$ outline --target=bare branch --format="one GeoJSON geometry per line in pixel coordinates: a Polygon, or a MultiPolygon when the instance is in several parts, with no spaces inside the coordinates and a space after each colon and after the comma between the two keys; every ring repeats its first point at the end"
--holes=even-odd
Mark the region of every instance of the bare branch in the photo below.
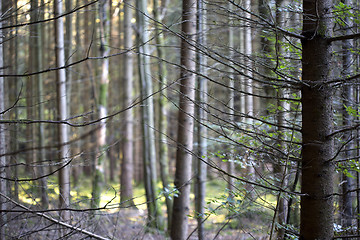
{"type": "Polygon", "coordinates": [[[88,231],[84,229],[65,223],[59,220],[49,216],[43,213],[38,212],[27,207],[13,200],[2,193],[0,193],[0,195],[17,206],[27,211],[37,215],[38,216],[42,217],[54,223],[70,229],[81,233],[93,238],[101,240],[111,240],[108,238],[106,238],[96,234],[88,231]]]}
{"type": "Polygon", "coordinates": [[[340,41],[344,40],[355,39],[360,38],[360,33],[354,33],[356,34],[345,35],[339,36],[328,38],[327,39],[328,42],[340,41]]]}

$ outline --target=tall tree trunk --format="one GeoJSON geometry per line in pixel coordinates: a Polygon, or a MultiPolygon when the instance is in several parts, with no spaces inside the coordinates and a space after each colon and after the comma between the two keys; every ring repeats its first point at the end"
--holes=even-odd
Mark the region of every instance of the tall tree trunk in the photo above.
{"type": "MultiPolygon", "coordinates": [[[[5,177],[6,179],[6,173],[7,157],[3,155],[6,153],[6,140],[5,125],[0,123],[0,178],[0,192],[6,194],[7,192],[7,187],[5,177]]],[[[5,240],[6,238],[5,232],[6,222],[6,214],[4,214],[6,209],[6,199],[0,197],[0,210],[1,214],[0,219],[0,240],[5,240]]],[[[5,89],[4,78],[0,76],[0,112],[5,111],[5,89]]],[[[3,30],[1,30],[2,26],[2,21],[0,21],[0,74],[3,74],[4,65],[3,46],[3,30]]],[[[0,11],[2,14],[2,1],[0,1],[0,11]]],[[[0,120],[4,119],[3,118],[3,114],[0,114],[0,120]]]]}
{"type": "MultiPolygon", "coordinates": [[[[65,48],[65,60],[68,64],[70,60],[72,54],[73,46],[74,46],[72,42],[73,40],[73,23],[72,25],[73,14],[70,14],[66,15],[66,27],[65,41],[64,43],[66,47],[65,48]]],[[[72,103],[71,105],[72,99],[72,74],[73,70],[70,66],[66,69],[67,89],[68,114],[71,115],[71,109],[72,103]]],[[[71,11],[73,7],[73,4],[74,0],[66,0],[65,3],[66,11],[67,13],[71,11]]]]}
{"type": "MultiPolygon", "coordinates": [[[[70,203],[70,167],[67,162],[70,161],[69,154],[70,150],[68,144],[68,125],[64,124],[58,124],[58,134],[59,138],[58,141],[60,145],[59,154],[60,167],[59,174],[59,188],[60,192],[59,194],[60,208],[65,208],[69,207],[70,203]]],[[[56,71],[57,75],[57,92],[58,114],[58,119],[62,120],[66,120],[68,116],[67,112],[66,77],[66,73],[65,69],[60,69],[56,71]]],[[[55,21],[55,38],[56,60],[56,65],[59,69],[59,67],[65,66],[64,39],[64,29],[63,18],[57,18],[55,21]]],[[[54,13],[55,17],[59,16],[63,14],[62,5],[62,0],[54,0],[54,13]]],[[[64,221],[70,220],[70,211],[62,211],[61,215],[64,221]]]]}
{"type": "MultiPolygon", "coordinates": [[[[133,112],[133,107],[124,112],[124,138],[122,146],[123,148],[123,157],[121,165],[121,189],[120,196],[121,202],[127,201],[133,197],[133,188],[132,184],[133,176],[134,169],[133,168],[134,155],[133,124],[134,119],[133,112]]],[[[132,103],[133,91],[133,54],[130,50],[133,46],[133,39],[132,41],[133,34],[131,21],[132,17],[132,6],[135,2],[132,0],[124,0],[124,48],[127,52],[123,55],[124,59],[124,103],[126,108],[132,103]]],[[[129,204],[133,203],[131,201],[129,204]]]]}
{"type": "MultiPolygon", "coordinates": [[[[245,74],[242,88],[244,89],[245,95],[242,100],[244,101],[242,110],[245,115],[247,115],[245,121],[248,125],[248,128],[251,128],[253,126],[254,106],[254,96],[253,98],[254,89],[253,85],[254,83],[253,79],[252,66],[252,62],[251,57],[253,49],[252,42],[253,41],[252,37],[251,14],[250,15],[251,9],[251,0],[244,0],[244,8],[248,11],[243,13],[245,17],[243,33],[244,49],[243,53],[245,54],[244,59],[244,64],[246,69],[244,71],[245,74]]],[[[255,180],[255,166],[251,165],[251,159],[247,159],[249,166],[247,167],[248,175],[248,179],[255,180]]],[[[254,196],[253,191],[253,186],[248,184],[247,188],[249,192],[249,197],[251,198],[254,196]]]]}
{"type": "MultiPolygon", "coordinates": [[[[342,179],[341,181],[342,191],[341,208],[342,226],[347,227],[352,226],[353,211],[352,207],[353,199],[353,195],[350,191],[353,183],[353,179],[343,172],[341,174],[342,179]]],[[[353,121],[353,117],[347,112],[346,107],[353,107],[353,89],[352,85],[348,84],[344,84],[342,91],[342,97],[343,105],[342,109],[343,125],[346,126],[350,126],[353,121]]],[[[352,58],[351,47],[352,49],[352,40],[344,40],[342,44],[343,52],[343,67],[342,76],[348,76],[351,74],[352,58]]],[[[352,156],[353,140],[351,140],[352,134],[349,130],[343,134],[342,142],[347,143],[344,150],[343,159],[351,159],[352,156]]],[[[352,23],[348,16],[345,14],[344,20],[345,26],[344,34],[352,34],[351,26],[352,28],[352,23]]],[[[343,0],[342,2],[346,5],[350,7],[352,6],[352,0],[343,0]]],[[[347,168],[346,164],[344,167],[347,168]]]]}
{"type": "MultiPolygon", "coordinates": [[[[235,110],[235,90],[234,92],[235,84],[235,77],[234,70],[230,67],[228,71],[232,74],[229,74],[229,101],[228,105],[229,111],[229,121],[231,122],[235,122],[235,116],[234,118],[235,110]]],[[[230,176],[234,174],[235,167],[234,163],[235,151],[234,147],[230,146],[231,147],[230,152],[231,159],[229,159],[227,167],[227,170],[229,174],[227,181],[227,186],[229,193],[229,197],[233,199],[234,193],[233,195],[234,189],[234,178],[230,176]]],[[[230,59],[234,59],[234,29],[235,28],[230,25],[228,30],[229,46],[229,51],[230,59]]],[[[229,8],[229,11],[232,12],[233,10],[233,5],[230,1],[228,4],[229,8]]],[[[231,23],[231,19],[229,19],[229,23],[231,23]]]]}
{"type": "MultiPolygon", "coordinates": [[[[102,62],[101,73],[100,89],[98,109],[99,111],[99,119],[103,118],[107,116],[107,102],[108,94],[109,72],[109,58],[105,57],[109,54],[108,37],[109,39],[109,0],[100,0],[99,3],[100,34],[100,54],[103,58],[102,62]]],[[[100,121],[100,127],[98,131],[97,145],[98,149],[98,153],[95,159],[95,168],[93,172],[94,175],[93,180],[92,205],[93,208],[98,208],[100,203],[101,192],[104,182],[104,176],[105,162],[107,157],[106,148],[106,120],[104,119],[100,121]]]]}
{"type": "Polygon", "coordinates": [[[182,240],[186,239],[188,232],[188,217],[190,206],[190,193],[192,157],[191,153],[193,148],[193,127],[194,123],[193,119],[194,113],[195,87],[195,76],[194,71],[196,70],[195,57],[195,52],[192,45],[195,41],[196,27],[196,0],[183,0],[182,13],[182,27],[181,32],[182,36],[181,45],[181,56],[180,63],[182,67],[180,71],[180,78],[179,82],[180,86],[179,112],[178,121],[178,133],[176,159],[175,186],[179,193],[174,199],[171,233],[171,238],[174,240],[182,240]]]}
{"type": "MultiPolygon", "coordinates": [[[[41,177],[39,181],[42,207],[47,210],[49,202],[47,191],[47,178],[43,176],[45,175],[44,164],[41,162],[45,160],[45,149],[42,147],[45,146],[45,130],[43,124],[38,124],[38,146],[40,149],[38,158],[40,162],[38,168],[38,175],[41,177]]],[[[31,46],[34,55],[32,59],[34,66],[34,71],[40,71],[43,67],[43,53],[42,49],[43,37],[43,26],[37,23],[34,27],[34,36],[33,34],[35,44],[31,46]]],[[[43,88],[43,75],[38,73],[35,78],[37,86],[38,116],[39,119],[44,119],[44,103],[43,97],[44,93],[43,88]]],[[[34,7],[32,11],[33,19],[35,21],[42,20],[44,19],[44,15],[38,5],[38,0],[31,0],[34,7]]]]}
{"type": "MultiPolygon", "coordinates": [[[[13,34],[14,38],[12,39],[10,49],[11,49],[10,53],[13,58],[11,69],[11,74],[17,74],[18,70],[17,66],[18,62],[18,40],[16,37],[18,33],[18,29],[16,28],[13,34]]],[[[11,78],[11,82],[12,86],[11,89],[11,93],[9,96],[10,103],[14,103],[18,96],[20,88],[20,82],[18,78],[14,77],[15,78],[11,78]]],[[[10,147],[11,151],[18,151],[19,147],[17,139],[18,139],[19,132],[17,127],[14,127],[13,131],[10,132],[11,143],[10,147]]],[[[17,162],[16,158],[10,158],[9,160],[11,164],[13,164],[12,170],[13,174],[13,178],[18,179],[18,169],[17,162]]],[[[18,182],[14,180],[13,187],[13,192],[10,196],[17,202],[19,199],[18,182]]],[[[11,119],[18,119],[19,110],[16,108],[13,112],[11,119]]],[[[9,23],[12,25],[18,24],[17,19],[17,13],[16,11],[13,20],[9,23]]],[[[13,0],[11,6],[15,8],[17,5],[17,0],[13,0]]]]}
{"type": "MultiPolygon", "coordinates": [[[[36,79],[36,75],[26,78],[26,111],[27,119],[35,119],[34,95],[36,79]]],[[[36,47],[32,48],[37,44],[36,28],[35,24],[29,26],[29,33],[28,64],[28,71],[32,72],[36,72],[37,67],[36,60],[37,60],[36,55],[36,47]]],[[[26,148],[33,149],[35,145],[36,139],[35,129],[35,125],[31,124],[26,125],[26,148]]],[[[25,163],[26,161],[25,172],[29,175],[31,172],[32,177],[35,177],[34,174],[33,162],[35,161],[36,157],[36,151],[32,150],[25,156],[25,163]]],[[[31,10],[30,19],[31,22],[37,21],[37,1],[31,0],[30,3],[31,10]]]]}
{"type": "MultiPolygon", "coordinates": [[[[245,12],[244,14],[246,19],[244,23],[245,28],[244,31],[244,52],[246,56],[245,63],[246,68],[245,73],[246,80],[244,84],[245,84],[245,90],[246,94],[245,99],[245,114],[249,114],[251,116],[254,114],[254,97],[252,96],[253,92],[252,68],[252,63],[251,59],[249,59],[251,55],[253,50],[252,43],[252,38],[251,17],[250,10],[251,12],[251,0],[245,0],[244,3],[244,8],[249,12],[245,12]]],[[[251,118],[250,118],[249,122],[252,122],[251,118]]]]}
{"type": "MultiPolygon", "coordinates": [[[[287,115],[286,113],[289,107],[288,105],[282,98],[286,97],[286,86],[277,89],[277,119],[278,147],[281,152],[286,152],[286,145],[284,141],[286,138],[285,128],[287,115]]],[[[284,239],[285,235],[285,230],[286,218],[287,214],[285,198],[283,193],[279,192],[278,194],[277,205],[275,212],[277,223],[276,235],[276,239],[284,239]]],[[[287,162],[286,157],[279,153],[279,157],[275,160],[277,161],[273,166],[275,178],[275,183],[278,187],[282,188],[287,185],[286,178],[286,170],[287,162]]],[[[282,45],[284,38],[282,34],[277,31],[276,33],[276,43],[275,47],[277,56],[275,56],[278,62],[276,65],[282,66],[287,65],[285,56],[286,54],[283,50],[282,45]]],[[[285,8],[287,1],[283,0],[276,0],[276,24],[278,27],[285,28],[285,19],[287,19],[285,13],[285,8]]]]}
{"type": "Polygon", "coordinates": [[[159,0],[153,0],[154,5],[153,12],[155,21],[156,19],[155,28],[155,38],[158,61],[158,78],[159,84],[158,84],[160,92],[158,102],[159,109],[158,122],[158,128],[157,130],[159,134],[158,140],[160,171],[160,175],[162,182],[166,205],[167,211],[167,222],[168,230],[170,230],[171,223],[172,209],[173,202],[169,194],[169,188],[170,182],[168,162],[168,155],[167,132],[168,101],[167,98],[167,71],[165,63],[163,60],[165,56],[163,46],[164,48],[164,37],[161,31],[161,22],[162,22],[166,6],[159,6],[159,0]]]}
{"type": "Polygon", "coordinates": [[[327,82],[331,76],[331,44],[327,41],[326,37],[331,36],[331,20],[332,0],[303,0],[304,17],[303,22],[303,34],[306,38],[302,40],[302,79],[304,83],[301,90],[302,97],[301,101],[302,105],[302,136],[303,140],[302,159],[302,178],[301,189],[303,196],[301,196],[301,212],[300,239],[307,240],[314,239],[323,240],[332,239],[333,235],[333,191],[334,169],[332,160],[333,154],[333,138],[329,135],[333,129],[332,98],[333,93],[331,87],[327,82]]]}
{"type": "Polygon", "coordinates": [[[199,49],[203,49],[203,46],[206,46],[206,14],[205,6],[202,0],[197,0],[197,40],[198,51],[196,56],[197,60],[196,72],[199,74],[197,77],[197,125],[198,152],[197,153],[200,159],[196,160],[197,165],[196,190],[195,194],[196,206],[196,211],[198,226],[198,239],[202,240],[205,239],[204,226],[203,222],[205,213],[205,199],[206,189],[207,167],[205,161],[207,161],[207,130],[206,125],[207,115],[205,110],[207,102],[207,80],[200,75],[206,75],[206,59],[199,49]]]}
{"type": "Polygon", "coordinates": [[[158,192],[157,187],[156,158],[155,137],[154,128],[155,130],[154,119],[154,107],[152,94],[153,92],[149,57],[150,53],[149,44],[150,36],[149,38],[148,20],[146,19],[147,13],[147,0],[137,0],[137,22],[138,38],[137,36],[139,52],[138,58],[140,87],[141,91],[141,98],[143,101],[143,107],[141,108],[143,140],[143,150],[144,172],[145,181],[144,182],[147,200],[148,214],[148,226],[161,229],[163,225],[161,221],[161,210],[158,204],[157,196],[158,192]]]}

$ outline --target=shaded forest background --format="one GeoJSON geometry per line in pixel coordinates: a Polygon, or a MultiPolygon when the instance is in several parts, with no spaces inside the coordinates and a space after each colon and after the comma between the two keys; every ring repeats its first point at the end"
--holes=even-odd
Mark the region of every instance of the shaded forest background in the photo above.
{"type": "Polygon", "coordinates": [[[319,0],[315,1],[261,0],[122,0],[2,0],[0,7],[0,195],[0,239],[281,239],[357,239],[360,235],[359,120],[360,116],[359,71],[359,2],[355,0],[319,0]]]}

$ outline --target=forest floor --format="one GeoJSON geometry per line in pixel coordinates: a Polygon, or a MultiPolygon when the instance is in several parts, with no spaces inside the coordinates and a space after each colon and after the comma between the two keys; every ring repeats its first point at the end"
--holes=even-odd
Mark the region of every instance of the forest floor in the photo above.
{"type": "MultiPolygon", "coordinates": [[[[101,239],[96,237],[101,235],[104,239],[139,240],[166,240],[170,238],[159,232],[147,231],[146,224],[146,212],[138,209],[120,209],[120,211],[111,213],[100,211],[94,216],[89,212],[72,212],[71,228],[64,226],[53,220],[58,219],[56,215],[50,212],[42,213],[37,213],[34,211],[23,211],[24,209],[17,206],[10,207],[15,213],[8,214],[6,228],[7,239],[26,239],[30,240],[35,239],[41,240],[42,239],[72,239],[76,240],[85,239],[101,239]],[[53,221],[44,216],[52,216],[53,221]]],[[[208,223],[205,232],[205,239],[230,240],[245,240],[249,239],[264,240],[268,238],[260,235],[252,235],[244,233],[242,229],[231,229],[223,224],[215,224],[210,227],[208,223]]],[[[190,226],[189,233],[193,232],[188,239],[193,240],[197,239],[196,222],[194,219],[190,219],[190,226]]]]}
{"type": "MultiPolygon", "coordinates": [[[[136,208],[120,207],[118,192],[119,186],[112,186],[102,193],[100,205],[105,207],[97,212],[89,210],[91,194],[91,184],[86,178],[79,187],[72,187],[72,207],[75,211],[70,211],[71,217],[70,227],[58,223],[59,213],[56,209],[58,192],[56,179],[52,179],[49,183],[49,195],[51,208],[55,211],[38,211],[40,199],[34,197],[35,190],[30,185],[23,184],[18,204],[11,200],[7,203],[12,212],[6,214],[6,233],[9,239],[27,239],[31,240],[54,239],[72,239],[76,240],[87,239],[95,239],[98,235],[105,239],[138,240],[157,240],[170,239],[162,232],[150,231],[146,226],[147,217],[145,193],[142,186],[137,186],[134,190],[134,202],[136,208]]],[[[211,210],[223,205],[225,200],[217,196],[224,191],[225,187],[221,185],[217,181],[213,181],[207,186],[209,198],[207,198],[207,212],[211,215],[205,222],[205,239],[230,240],[245,240],[250,239],[263,240],[268,238],[266,234],[269,228],[266,223],[272,216],[257,208],[242,206],[237,209],[236,217],[228,220],[228,211],[225,209],[217,211],[211,210]]],[[[189,216],[189,235],[189,240],[197,239],[197,220],[189,216]]],[[[161,199],[164,214],[166,212],[164,199],[161,199]]],[[[195,196],[191,196],[192,202],[195,196]]]]}

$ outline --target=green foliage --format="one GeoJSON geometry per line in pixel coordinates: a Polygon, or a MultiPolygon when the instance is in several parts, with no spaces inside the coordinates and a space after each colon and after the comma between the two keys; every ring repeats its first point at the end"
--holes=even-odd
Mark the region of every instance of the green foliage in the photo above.
{"type": "Polygon", "coordinates": [[[335,19],[336,23],[343,27],[344,27],[347,25],[345,20],[347,17],[351,21],[357,24],[359,24],[360,22],[360,15],[358,10],[354,10],[352,6],[347,5],[340,1],[339,2],[339,3],[333,7],[335,8],[334,13],[336,17],[335,19]]]}
{"type": "Polygon", "coordinates": [[[350,116],[356,117],[360,117],[360,107],[357,108],[359,109],[354,109],[353,107],[344,105],[345,108],[347,112],[350,116]]]}

